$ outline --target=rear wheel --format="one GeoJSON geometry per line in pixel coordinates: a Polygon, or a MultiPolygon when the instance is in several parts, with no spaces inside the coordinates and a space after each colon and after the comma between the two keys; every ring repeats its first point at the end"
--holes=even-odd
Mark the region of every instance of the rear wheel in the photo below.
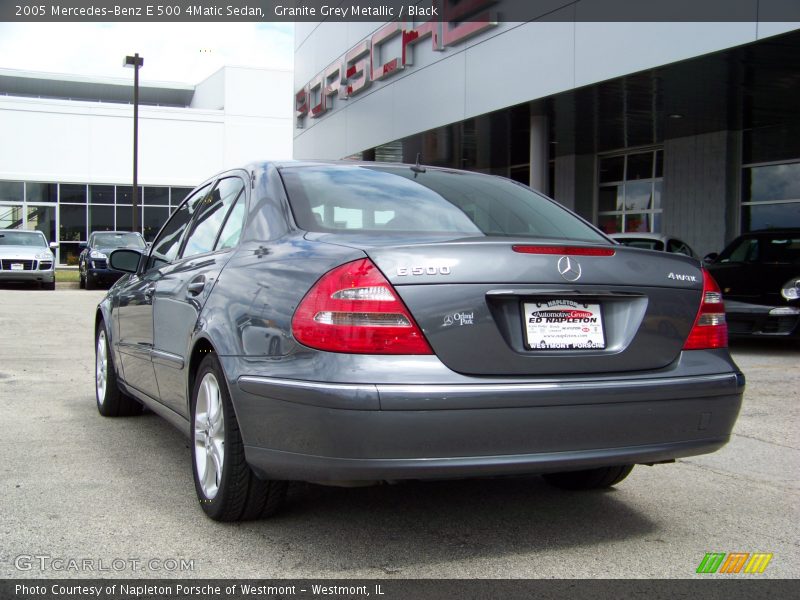
{"type": "Polygon", "coordinates": [[[113,356],[109,346],[104,323],[101,321],[98,325],[96,333],[96,351],[95,372],[97,408],[101,415],[111,417],[136,415],[142,412],[142,405],[134,399],[122,393],[117,384],[116,374],[113,360],[113,356]]]}
{"type": "Polygon", "coordinates": [[[556,487],[569,490],[585,490],[606,488],[611,487],[625,479],[633,469],[633,465],[623,465],[619,466],[605,467],[579,471],[545,474],[542,476],[547,482],[556,487]]]}
{"type": "Polygon", "coordinates": [[[223,521],[251,520],[271,515],[279,509],[285,497],[288,482],[259,479],[245,461],[244,446],[222,369],[216,355],[208,354],[200,364],[194,386],[192,397],[192,450],[194,482],[198,498],[205,513],[214,520],[223,521]]]}

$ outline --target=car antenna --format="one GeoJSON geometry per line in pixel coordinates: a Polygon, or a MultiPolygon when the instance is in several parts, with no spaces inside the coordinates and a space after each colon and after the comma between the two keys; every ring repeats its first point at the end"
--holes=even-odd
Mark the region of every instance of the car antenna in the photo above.
{"type": "Polygon", "coordinates": [[[421,157],[421,153],[418,152],[416,156],[416,161],[415,165],[411,166],[410,168],[415,174],[415,179],[418,174],[426,172],[426,168],[421,166],[420,161],[421,157]]]}

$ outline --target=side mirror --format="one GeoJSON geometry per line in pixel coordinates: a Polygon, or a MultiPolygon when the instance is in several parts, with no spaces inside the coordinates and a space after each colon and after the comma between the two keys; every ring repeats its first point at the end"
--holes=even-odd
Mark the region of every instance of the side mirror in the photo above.
{"type": "Polygon", "coordinates": [[[59,244],[58,242],[50,242],[49,245],[50,248],[54,250],[58,248],[59,244]]]}
{"type": "Polygon", "coordinates": [[[123,248],[112,251],[108,259],[108,263],[111,268],[120,271],[128,273],[136,273],[143,255],[140,251],[133,249],[123,248]]]}
{"type": "Polygon", "coordinates": [[[718,258],[719,254],[717,253],[709,253],[703,258],[703,262],[706,264],[712,263],[713,262],[718,258]]]}
{"type": "Polygon", "coordinates": [[[78,247],[79,250],[81,251],[85,250],[88,246],[87,243],[80,243],[78,247]]]}

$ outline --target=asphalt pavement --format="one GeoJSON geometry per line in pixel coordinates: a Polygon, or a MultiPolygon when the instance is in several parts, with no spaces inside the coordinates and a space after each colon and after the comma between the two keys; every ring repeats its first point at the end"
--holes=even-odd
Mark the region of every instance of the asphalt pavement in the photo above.
{"type": "Polygon", "coordinates": [[[112,419],[100,417],[95,406],[93,374],[93,309],[105,293],[70,289],[52,291],[0,289],[0,543],[0,578],[49,577],[346,578],[709,578],[694,572],[707,552],[762,552],[774,554],[765,572],[755,577],[796,578],[800,575],[800,434],[800,344],[750,343],[733,345],[733,355],[749,380],[744,405],[730,443],[717,453],[653,467],[638,466],[616,490],[573,494],[552,488],[537,477],[526,477],[404,484],[348,489],[293,483],[285,509],[273,519],[237,524],[220,524],[205,518],[195,498],[187,439],[152,412],[139,417],[112,419]]]}

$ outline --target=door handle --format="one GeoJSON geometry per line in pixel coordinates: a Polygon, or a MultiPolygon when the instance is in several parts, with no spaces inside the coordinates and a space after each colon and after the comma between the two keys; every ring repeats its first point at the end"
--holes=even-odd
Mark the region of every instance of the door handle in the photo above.
{"type": "Polygon", "coordinates": [[[187,291],[188,295],[196,296],[200,294],[204,290],[206,283],[205,277],[202,274],[190,282],[187,286],[187,291]]]}

